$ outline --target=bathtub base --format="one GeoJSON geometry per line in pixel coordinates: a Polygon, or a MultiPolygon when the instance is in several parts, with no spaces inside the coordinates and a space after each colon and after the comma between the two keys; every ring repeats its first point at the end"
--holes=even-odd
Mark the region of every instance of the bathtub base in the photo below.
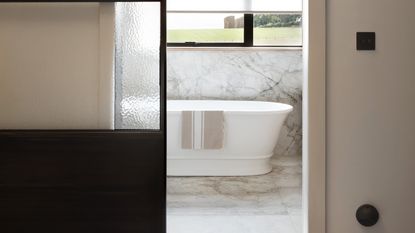
{"type": "Polygon", "coordinates": [[[228,159],[194,159],[172,158],[167,158],[167,176],[241,176],[260,175],[268,173],[272,171],[272,167],[270,161],[271,156],[267,156],[267,158],[249,159],[234,159],[236,158],[228,159]]]}

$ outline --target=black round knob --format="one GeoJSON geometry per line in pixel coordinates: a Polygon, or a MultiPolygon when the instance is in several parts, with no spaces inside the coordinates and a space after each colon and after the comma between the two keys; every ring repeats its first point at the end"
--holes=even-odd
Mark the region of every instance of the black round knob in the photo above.
{"type": "Polygon", "coordinates": [[[364,226],[369,227],[375,225],[378,221],[379,217],[379,213],[375,207],[371,205],[367,204],[364,204],[359,207],[356,212],[356,218],[359,223],[364,226]]]}

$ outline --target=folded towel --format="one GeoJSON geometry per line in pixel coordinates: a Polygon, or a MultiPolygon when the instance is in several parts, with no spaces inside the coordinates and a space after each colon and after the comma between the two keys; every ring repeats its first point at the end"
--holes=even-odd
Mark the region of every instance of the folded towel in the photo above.
{"type": "Polygon", "coordinates": [[[219,149],[223,148],[224,132],[224,116],[223,111],[182,111],[182,149],[219,149]]]}

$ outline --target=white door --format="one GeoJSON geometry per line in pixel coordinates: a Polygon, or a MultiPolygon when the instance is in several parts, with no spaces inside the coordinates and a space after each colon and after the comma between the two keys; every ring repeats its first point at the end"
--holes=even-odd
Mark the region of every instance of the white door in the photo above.
{"type": "Polygon", "coordinates": [[[357,233],[361,232],[392,233],[415,233],[415,87],[415,22],[414,17],[415,1],[411,0],[327,0],[327,156],[327,233],[357,233]],[[373,204],[379,210],[380,216],[379,222],[372,227],[363,227],[355,220],[355,212],[358,206],[366,203],[373,204]],[[355,35],[356,31],[369,31],[376,32],[376,51],[356,51],[355,35]]]}

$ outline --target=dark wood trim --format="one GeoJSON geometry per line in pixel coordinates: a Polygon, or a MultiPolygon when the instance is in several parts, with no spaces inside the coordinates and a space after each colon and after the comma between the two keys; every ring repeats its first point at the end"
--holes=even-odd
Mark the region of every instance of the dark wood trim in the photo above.
{"type": "Polygon", "coordinates": [[[167,101],[167,86],[166,84],[167,76],[167,32],[166,27],[167,29],[166,14],[166,1],[162,1],[160,7],[161,7],[160,22],[160,128],[163,132],[166,130],[167,104],[166,99],[167,101]]]}
{"type": "Polygon", "coordinates": [[[98,1],[88,0],[82,1],[84,0],[11,0],[0,0],[0,3],[53,3],[66,2],[71,3],[69,2],[78,3],[82,3],[101,2],[162,2],[164,1],[165,3],[165,0],[124,0],[120,1],[116,0],[102,0],[98,1]]]}
{"type": "Polygon", "coordinates": [[[161,118],[160,128],[163,133],[163,143],[164,147],[162,152],[163,156],[160,162],[163,164],[161,174],[163,178],[162,182],[163,186],[161,190],[163,194],[159,201],[162,207],[162,216],[158,217],[163,220],[161,222],[160,229],[161,233],[167,233],[167,18],[167,9],[166,0],[161,0],[160,29],[160,55],[160,102],[161,100],[160,109],[160,120],[161,118]]]}
{"type": "MultiPolygon", "coordinates": [[[[70,188],[87,186],[92,187],[117,187],[134,188],[139,185],[141,178],[133,175],[149,171],[152,166],[159,169],[164,168],[165,155],[164,150],[165,146],[164,141],[166,135],[162,132],[106,131],[45,131],[0,131],[0,183],[0,187],[12,186],[27,187],[43,187],[70,188]],[[99,172],[109,172],[104,177],[94,176],[94,168],[99,172]],[[134,166],[141,169],[135,171],[126,169],[120,170],[124,166],[134,166]],[[89,169],[86,174],[79,173],[78,169],[89,169]],[[150,163],[159,163],[147,167],[146,160],[150,163]],[[143,162],[140,164],[133,164],[137,161],[143,162]],[[121,161],[128,158],[132,161],[121,161]],[[66,177],[63,180],[59,174],[66,177]],[[111,178],[111,171],[115,176],[111,178]],[[120,177],[122,173],[126,177],[120,177]],[[81,162],[76,164],[70,162],[81,162]]],[[[152,174],[163,179],[158,182],[162,184],[165,176],[158,170],[153,170],[152,174]]]]}

